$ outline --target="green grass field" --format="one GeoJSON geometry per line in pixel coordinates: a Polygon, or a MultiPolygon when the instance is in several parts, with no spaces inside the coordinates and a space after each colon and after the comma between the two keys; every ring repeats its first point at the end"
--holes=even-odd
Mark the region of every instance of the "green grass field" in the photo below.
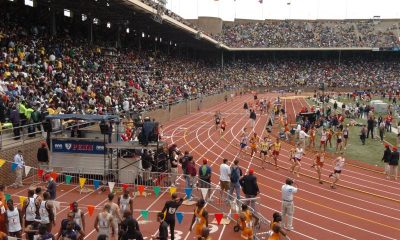
{"type": "MultiPolygon", "coordinates": [[[[380,142],[380,140],[368,138],[363,146],[359,136],[360,135],[361,127],[355,126],[351,126],[350,129],[349,138],[347,146],[345,150],[345,156],[353,160],[358,160],[372,165],[383,166],[381,159],[383,154],[384,148],[384,143],[380,142]]],[[[385,132],[384,140],[388,142],[393,145],[396,144],[396,140],[397,136],[393,133],[389,133],[385,132]]],[[[336,149],[336,139],[334,136],[332,139],[332,148],[329,147],[329,143],[327,150],[329,152],[334,153],[336,149]]],[[[366,124],[366,119],[356,119],[357,122],[361,124],[366,124]]],[[[318,149],[319,143],[320,134],[317,134],[316,144],[318,149]]],[[[305,99],[310,104],[315,104],[311,99],[305,99]]],[[[349,123],[349,119],[345,119],[345,124],[349,123]]],[[[373,137],[380,137],[378,135],[373,137]]]]}

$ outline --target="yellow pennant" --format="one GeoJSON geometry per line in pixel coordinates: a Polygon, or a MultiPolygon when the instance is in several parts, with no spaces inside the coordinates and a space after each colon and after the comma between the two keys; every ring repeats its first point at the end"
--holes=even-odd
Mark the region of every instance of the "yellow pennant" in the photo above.
{"type": "Polygon", "coordinates": [[[170,193],[171,195],[176,192],[176,187],[170,187],[170,193]]]}
{"type": "Polygon", "coordinates": [[[6,161],[2,159],[0,159],[0,167],[2,167],[5,163],[6,161]]]}
{"type": "Polygon", "coordinates": [[[81,187],[82,189],[86,181],[86,178],[79,178],[80,189],[81,187]]]}
{"type": "Polygon", "coordinates": [[[28,197],[20,196],[19,197],[20,205],[23,206],[25,201],[27,198],[28,197]]]}

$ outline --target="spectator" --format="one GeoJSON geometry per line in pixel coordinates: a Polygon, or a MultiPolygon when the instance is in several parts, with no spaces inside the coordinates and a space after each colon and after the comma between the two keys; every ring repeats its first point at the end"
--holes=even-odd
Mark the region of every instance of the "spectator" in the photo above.
{"type": "Polygon", "coordinates": [[[367,120],[368,131],[367,129],[367,134],[366,138],[369,138],[369,134],[371,131],[371,139],[374,139],[374,134],[373,136],[375,122],[372,116],[367,120]]]}
{"type": "Polygon", "coordinates": [[[41,142],[41,147],[38,149],[37,154],[37,159],[39,163],[39,168],[42,169],[47,170],[49,166],[49,153],[45,142],[41,142]]]}
{"type": "Polygon", "coordinates": [[[178,198],[178,197],[177,193],[173,193],[171,196],[172,199],[171,200],[166,202],[161,212],[163,213],[165,217],[164,218],[165,222],[169,225],[170,228],[171,240],[174,240],[175,238],[174,230],[175,228],[175,223],[176,213],[177,209],[181,206],[184,200],[183,198],[178,198]]]}
{"type": "Polygon", "coordinates": [[[229,188],[230,180],[230,176],[231,172],[230,171],[230,167],[227,165],[228,161],[227,159],[223,159],[223,163],[220,166],[220,184],[221,190],[220,197],[221,201],[225,200],[229,200],[225,197],[228,192],[230,187],[229,188]]]}
{"type": "Polygon", "coordinates": [[[14,184],[12,185],[14,188],[23,187],[22,179],[23,169],[23,168],[25,164],[21,149],[20,151],[19,149],[17,153],[14,157],[14,162],[12,163],[16,165],[15,171],[16,173],[16,179],[14,184]]]}
{"type": "Polygon", "coordinates": [[[57,185],[53,178],[49,175],[46,175],[47,184],[47,188],[46,193],[47,191],[50,195],[50,199],[52,200],[56,199],[56,195],[57,191],[56,192],[57,186],[57,185]]]}
{"type": "MultiPolygon", "coordinates": [[[[207,159],[203,159],[203,165],[199,167],[198,173],[199,175],[199,188],[207,188],[208,190],[211,186],[211,177],[212,171],[211,167],[207,164],[207,159]]],[[[206,199],[205,200],[209,199],[210,193],[209,189],[208,192],[207,190],[207,196],[202,196],[206,199]]]]}
{"type": "Polygon", "coordinates": [[[282,226],[288,230],[290,231],[294,229],[292,224],[293,220],[294,209],[293,196],[294,193],[297,193],[298,189],[297,185],[293,180],[288,178],[285,183],[282,187],[282,226]]]}
{"type": "Polygon", "coordinates": [[[230,171],[230,188],[229,193],[230,199],[232,202],[233,193],[235,190],[237,200],[240,200],[240,179],[242,176],[242,171],[238,165],[239,164],[239,160],[235,159],[234,162],[233,166],[231,166],[230,171]]]}
{"type": "Polygon", "coordinates": [[[392,176],[396,181],[398,177],[398,173],[399,155],[398,148],[393,146],[391,156],[389,163],[390,169],[390,175],[389,180],[392,176]]]}
{"type": "Polygon", "coordinates": [[[361,129],[360,136],[361,142],[362,140],[362,145],[365,145],[365,141],[367,137],[367,130],[366,125],[363,125],[361,129]]]}
{"type": "Polygon", "coordinates": [[[191,156],[190,155],[187,159],[187,167],[186,165],[188,177],[186,184],[186,188],[193,188],[196,184],[196,179],[197,171],[195,166],[195,162],[193,161],[193,157],[191,156]]]}
{"type": "Polygon", "coordinates": [[[168,225],[164,220],[164,214],[161,212],[160,211],[157,215],[157,220],[160,224],[158,234],[158,236],[154,235],[153,238],[155,239],[164,240],[168,240],[168,225]]]}
{"type": "Polygon", "coordinates": [[[385,146],[384,154],[382,158],[382,160],[384,163],[384,174],[387,175],[387,179],[391,178],[390,177],[390,173],[391,171],[389,163],[390,163],[391,159],[392,151],[390,150],[390,146],[387,144],[383,145],[385,146]]]}
{"type": "Polygon", "coordinates": [[[249,170],[249,174],[240,179],[240,185],[242,186],[243,194],[244,192],[246,198],[250,199],[249,201],[248,199],[248,204],[253,210],[257,209],[255,208],[255,204],[256,200],[255,199],[260,192],[259,189],[257,182],[257,178],[258,177],[254,176],[254,171],[255,170],[251,169],[249,170]]]}

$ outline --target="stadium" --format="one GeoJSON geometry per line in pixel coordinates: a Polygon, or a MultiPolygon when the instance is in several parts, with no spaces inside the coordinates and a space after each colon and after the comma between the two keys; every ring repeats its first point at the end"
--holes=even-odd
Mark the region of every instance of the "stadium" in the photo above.
{"type": "Polygon", "coordinates": [[[257,239],[261,240],[400,239],[400,183],[398,179],[400,136],[400,27],[399,2],[392,0],[375,1],[265,0],[0,0],[0,239],[127,240],[137,239],[186,240],[257,239]]]}

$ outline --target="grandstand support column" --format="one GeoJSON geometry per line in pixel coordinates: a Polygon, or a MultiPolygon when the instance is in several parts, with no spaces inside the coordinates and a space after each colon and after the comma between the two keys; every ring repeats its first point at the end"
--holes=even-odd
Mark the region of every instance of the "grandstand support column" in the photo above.
{"type": "Polygon", "coordinates": [[[224,66],[224,53],[225,52],[221,51],[221,67],[223,70],[224,66]]]}
{"type": "Polygon", "coordinates": [[[339,57],[338,61],[339,60],[338,64],[340,65],[341,63],[341,50],[339,50],[339,54],[338,59],[339,57]]]}
{"type": "Polygon", "coordinates": [[[51,35],[54,36],[56,35],[56,12],[54,7],[52,5],[50,9],[51,9],[51,35]]]}
{"type": "Polygon", "coordinates": [[[116,35],[116,47],[119,48],[121,47],[121,37],[120,39],[121,31],[121,26],[118,26],[117,32],[116,35]]]}
{"type": "Polygon", "coordinates": [[[93,43],[93,18],[90,17],[88,23],[89,21],[89,42],[91,46],[93,43]]]}

